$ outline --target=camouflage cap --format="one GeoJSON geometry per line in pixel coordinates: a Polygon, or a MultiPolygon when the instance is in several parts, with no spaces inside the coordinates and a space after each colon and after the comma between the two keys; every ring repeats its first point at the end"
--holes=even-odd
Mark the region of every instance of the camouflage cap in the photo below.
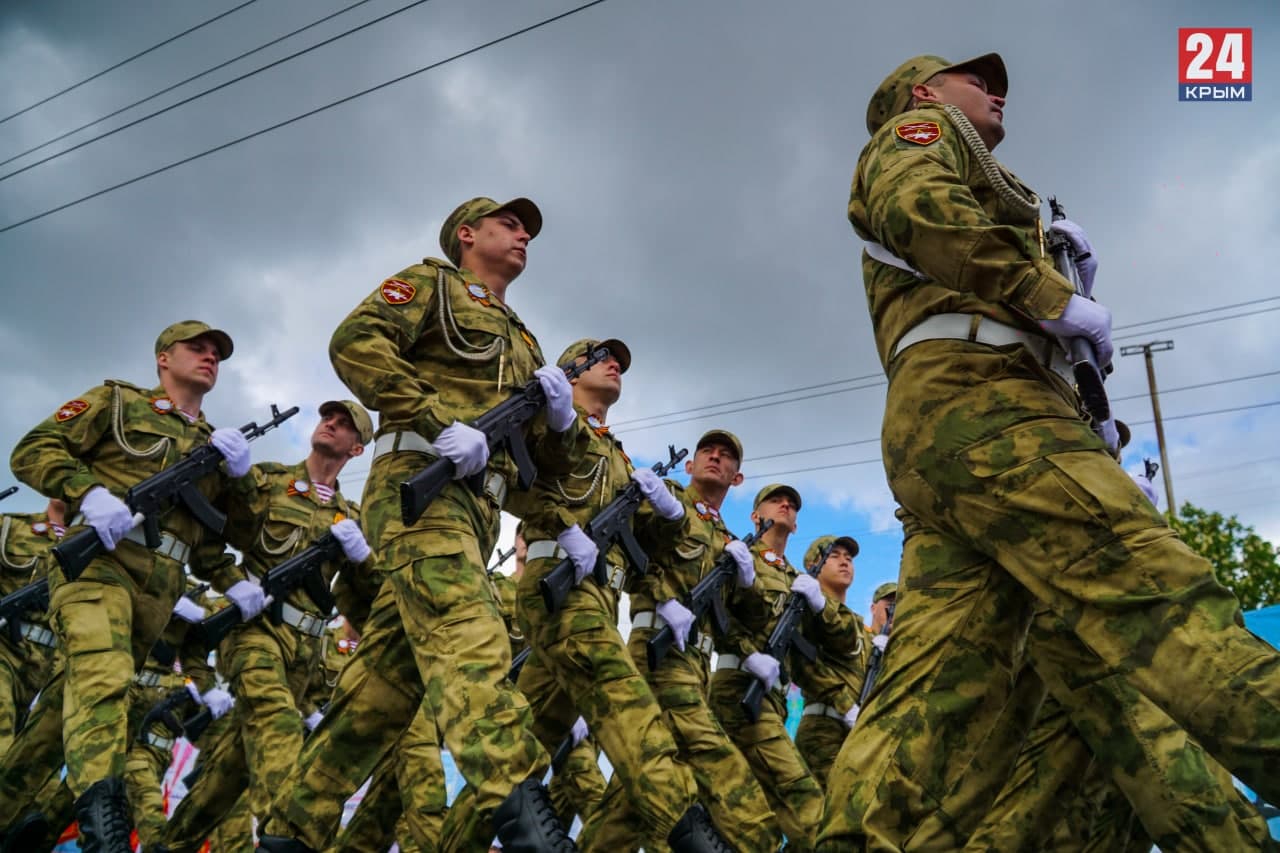
{"type": "Polygon", "coordinates": [[[890,596],[896,596],[898,586],[896,582],[887,582],[880,585],[874,590],[872,600],[873,603],[877,602],[890,596]]]}
{"type": "Polygon", "coordinates": [[[338,407],[347,412],[353,422],[362,444],[367,445],[373,440],[374,432],[371,418],[367,411],[359,403],[349,400],[330,400],[320,405],[318,413],[323,417],[338,407]]]}
{"type": "Polygon", "coordinates": [[[441,229],[439,238],[441,248],[447,258],[456,265],[460,265],[461,255],[461,246],[457,234],[458,228],[464,224],[471,224],[482,218],[503,210],[509,210],[518,216],[531,240],[537,236],[542,226],[542,215],[535,203],[525,197],[517,198],[501,204],[487,197],[476,197],[458,206],[446,219],[441,229]]]}
{"type": "Polygon", "coordinates": [[[557,364],[562,366],[575,359],[601,346],[608,348],[611,354],[618,364],[622,373],[627,371],[631,363],[631,356],[630,351],[626,344],[617,339],[598,340],[594,339],[581,339],[569,345],[557,360],[557,364]]]}
{"type": "Polygon", "coordinates": [[[179,342],[191,340],[206,335],[214,340],[219,352],[220,360],[225,361],[231,357],[233,350],[233,342],[229,335],[221,330],[215,329],[200,321],[189,320],[175,323],[162,330],[155,343],[155,354],[157,355],[179,342]]]}
{"type": "Polygon", "coordinates": [[[801,499],[798,491],[789,485],[778,483],[774,483],[766,486],[758,492],[753,502],[753,510],[759,506],[763,501],[775,494],[780,492],[784,493],[791,498],[797,510],[801,509],[801,499]]]}
{"type": "Polygon", "coordinates": [[[723,430],[713,429],[704,433],[695,446],[695,452],[708,444],[717,443],[728,446],[736,455],[740,464],[743,457],[743,450],[741,442],[733,433],[723,430]]]}
{"type": "Polygon", "coordinates": [[[849,552],[851,557],[856,557],[859,547],[856,540],[848,536],[825,535],[819,537],[813,541],[805,552],[804,565],[809,568],[814,565],[822,551],[833,544],[843,547],[849,552]]]}
{"type": "Polygon", "coordinates": [[[1007,72],[1001,57],[995,53],[990,53],[959,63],[952,63],[941,57],[933,55],[923,55],[907,60],[884,79],[870,99],[866,115],[866,124],[869,132],[873,135],[891,118],[907,110],[912,98],[911,90],[917,84],[924,83],[938,73],[952,71],[971,71],[981,76],[986,83],[990,93],[1003,97],[1007,94],[1008,86],[1007,72]]]}

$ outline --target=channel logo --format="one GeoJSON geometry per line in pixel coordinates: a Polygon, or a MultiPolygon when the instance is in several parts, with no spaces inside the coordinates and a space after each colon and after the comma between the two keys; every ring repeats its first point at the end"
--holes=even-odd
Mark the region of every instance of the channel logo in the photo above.
{"type": "Polygon", "coordinates": [[[1227,28],[1179,28],[1178,35],[1179,101],[1252,101],[1252,28],[1233,29],[1227,28]]]}

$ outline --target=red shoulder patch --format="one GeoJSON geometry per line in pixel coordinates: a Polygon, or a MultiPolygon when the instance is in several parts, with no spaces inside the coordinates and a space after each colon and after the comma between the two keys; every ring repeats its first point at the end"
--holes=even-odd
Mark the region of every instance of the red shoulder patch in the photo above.
{"type": "Polygon", "coordinates": [[[895,129],[895,135],[899,138],[918,145],[928,145],[938,140],[941,135],[940,125],[936,122],[930,121],[918,121],[900,124],[895,129]]]}
{"type": "Polygon", "coordinates": [[[396,279],[386,279],[379,288],[382,298],[390,305],[402,305],[412,300],[416,293],[416,288],[407,282],[396,279]]]}
{"type": "Polygon", "coordinates": [[[76,399],[63,404],[57,411],[54,416],[56,421],[60,423],[68,421],[76,417],[85,411],[90,407],[88,402],[80,399],[76,399]]]}

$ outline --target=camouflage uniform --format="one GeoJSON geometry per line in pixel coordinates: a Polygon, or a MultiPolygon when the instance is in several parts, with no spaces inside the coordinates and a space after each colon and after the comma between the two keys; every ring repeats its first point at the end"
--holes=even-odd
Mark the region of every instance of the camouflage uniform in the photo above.
{"type": "MultiPolygon", "coordinates": [[[[721,834],[742,851],[775,851],[782,840],[776,820],[765,794],[743,755],[712,712],[708,699],[711,648],[709,615],[698,622],[699,640],[690,639],[683,652],[673,646],[657,670],[648,672],[646,645],[657,629],[636,624],[652,618],[657,604],[673,598],[682,600],[714,564],[732,537],[715,509],[707,505],[695,488],[668,483],[684,505],[688,524],[684,538],[663,558],[669,562],[651,561],[649,571],[630,592],[633,627],[627,644],[635,665],[643,672],[659,703],[678,748],[677,758],[692,768],[701,802],[705,804],[721,834]]],[[[607,787],[605,797],[589,827],[599,849],[629,849],[644,828],[615,775],[607,787]]]]}
{"type": "Polygon", "coordinates": [[[801,688],[806,704],[794,738],[796,747],[820,787],[826,790],[830,769],[850,729],[843,717],[859,700],[871,648],[871,634],[862,626],[860,618],[854,613],[856,642],[851,652],[837,653],[826,647],[819,647],[817,660],[810,662],[800,655],[793,655],[795,669],[794,679],[801,688]]]}
{"type": "Polygon", "coordinates": [[[923,277],[865,255],[863,271],[877,345],[889,379],[882,448],[889,485],[916,525],[947,542],[948,559],[941,562],[904,553],[894,631],[883,677],[836,762],[827,801],[844,805],[823,830],[824,850],[914,846],[923,821],[940,824],[951,848],[963,843],[968,816],[990,808],[975,799],[965,814],[940,809],[959,785],[996,794],[1008,762],[988,770],[977,751],[1007,709],[1035,599],[1050,607],[1108,667],[1115,667],[1247,784],[1274,799],[1280,780],[1270,769],[1280,765],[1280,656],[1237,624],[1239,604],[1214,578],[1211,566],[1179,540],[1081,417],[1073,388],[1056,372],[1063,364],[1034,320],[1059,317],[1074,290],[1043,252],[1038,198],[961,135],[969,124],[959,110],[930,103],[902,115],[914,76],[946,67],[943,59],[927,70],[910,63],[883,84],[868,111],[873,138],[861,154],[853,185],[848,215],[860,237],[877,242],[923,277]],[[966,315],[978,341],[994,329],[1022,330],[1027,343],[998,344],[926,338],[896,353],[900,338],[927,318],[947,313],[966,315]]]}
{"type": "MultiPolygon", "coordinates": [[[[56,643],[44,612],[28,612],[0,630],[0,756],[9,748],[33,699],[52,673],[56,643]]],[[[55,543],[54,527],[44,513],[25,515],[16,514],[0,516],[0,597],[6,596],[46,576],[51,556],[48,549],[55,543]]]]}
{"type": "MultiPolygon", "coordinates": [[[[432,258],[383,282],[336,330],[329,350],[337,373],[366,407],[380,412],[379,436],[362,504],[365,530],[385,580],[375,598],[358,649],[340,677],[328,715],[304,747],[295,772],[274,803],[267,833],[292,837],[321,850],[336,832],[343,805],[412,720],[424,697],[462,774],[478,791],[475,819],[464,833],[469,849],[489,843],[494,834],[488,818],[518,783],[545,770],[549,758],[532,733],[529,706],[506,678],[511,657],[505,629],[484,571],[484,556],[492,552],[498,532],[502,497],[515,482],[515,463],[503,449],[491,455],[481,497],[458,480],[449,484],[412,526],[401,524],[398,486],[432,460],[427,442],[455,420],[470,422],[527,382],[543,361],[537,342],[512,310],[498,301],[474,275],[432,258]]],[[[530,425],[530,447],[541,472],[552,475],[573,465],[585,441],[580,427],[553,434],[541,412],[530,425]]]]}

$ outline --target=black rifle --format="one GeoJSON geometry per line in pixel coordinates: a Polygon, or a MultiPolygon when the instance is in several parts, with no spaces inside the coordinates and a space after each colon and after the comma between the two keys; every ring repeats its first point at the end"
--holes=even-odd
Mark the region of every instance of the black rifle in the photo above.
{"type": "MultiPolygon", "coordinates": [[[[165,667],[171,667],[176,659],[177,651],[167,642],[163,638],[159,638],[154,643],[149,653],[152,658],[165,667]]],[[[194,602],[210,588],[209,583],[202,583],[186,591],[182,597],[194,602]]],[[[194,627],[187,630],[196,630],[194,627]]]]}
{"type": "Polygon", "coordinates": [[[1144,458],[1144,462],[1145,476],[1149,481],[1154,482],[1154,478],[1159,470],[1159,464],[1148,458],[1144,458]]]}
{"type": "MultiPolygon", "coordinates": [[[[803,613],[808,609],[807,599],[799,593],[792,593],[788,598],[783,610],[761,651],[784,663],[788,653],[793,647],[810,662],[816,659],[817,649],[799,630],[803,613]]],[[[749,721],[753,724],[758,720],[762,702],[766,689],[764,683],[754,678],[739,703],[749,721]]],[[[835,544],[834,541],[820,552],[816,563],[807,568],[807,574],[816,579],[835,544]]]]}
{"type": "Polygon", "coordinates": [[[165,696],[144,715],[139,727],[139,739],[143,744],[151,742],[150,730],[154,724],[159,723],[175,737],[184,737],[192,743],[201,736],[213,719],[212,713],[193,698],[187,688],[176,688],[165,696]],[[189,707],[198,709],[191,716],[179,719],[178,712],[189,707]]]}
{"type": "MultiPolygon", "coordinates": [[[[882,666],[884,652],[878,647],[873,647],[869,660],[862,689],[859,696],[858,702],[859,708],[866,702],[877,679],[882,666]]],[[[896,601],[888,605],[885,625],[881,628],[880,636],[886,636],[890,635],[896,601]]]]}
{"type": "MultiPolygon", "coordinates": [[[[523,436],[523,427],[547,402],[539,380],[533,379],[506,400],[479,416],[470,425],[484,433],[490,453],[504,446],[517,465],[519,488],[528,490],[538,474],[523,436]]],[[[456,467],[452,459],[440,456],[400,486],[402,524],[409,526],[416,522],[426,508],[455,477],[456,467]]],[[[609,355],[608,348],[599,347],[588,353],[585,361],[562,367],[568,379],[573,380],[609,355]]],[[[477,495],[483,492],[484,470],[467,479],[470,486],[477,495]]]]}
{"type": "Polygon", "coordinates": [[[486,574],[491,576],[509,559],[515,554],[516,550],[514,545],[510,549],[504,552],[499,552],[498,559],[490,566],[486,568],[486,574]]]}
{"type": "MultiPolygon", "coordinates": [[[[197,487],[197,483],[205,476],[215,471],[224,458],[213,445],[206,444],[196,448],[180,461],[132,486],[123,500],[134,514],[134,525],[142,525],[147,549],[155,549],[161,545],[160,516],[167,508],[181,504],[208,529],[220,534],[225,526],[226,516],[213,506],[197,487]]],[[[92,559],[106,550],[96,531],[90,528],[68,536],[52,549],[68,580],[75,580],[92,559]]],[[[272,419],[262,426],[252,422],[239,428],[248,440],[253,440],[279,425],[299,411],[295,406],[282,413],[272,404],[272,419]]]]}
{"type": "Polygon", "coordinates": [[[43,613],[48,609],[50,601],[48,579],[41,578],[0,599],[0,630],[7,630],[9,638],[14,645],[19,645],[23,639],[21,633],[22,623],[21,618],[23,614],[31,612],[43,613]]]}
{"type": "MultiPolygon", "coordinates": [[[[1084,405],[1092,419],[1099,424],[1111,418],[1110,404],[1104,387],[1105,375],[1090,341],[1082,337],[1075,337],[1067,340],[1077,390],[1084,405]]],[[[1075,269],[1073,248],[1069,240],[1056,232],[1050,231],[1047,238],[1049,251],[1053,258],[1056,270],[1075,285],[1077,294],[1087,298],[1075,269]]],[[[1066,218],[1064,210],[1055,197],[1049,197],[1052,220],[1056,222],[1066,218]]]]}
{"type": "MultiPolygon", "coordinates": [[[[626,486],[588,522],[584,531],[597,547],[598,555],[593,571],[595,582],[603,587],[609,580],[605,555],[615,541],[621,546],[632,569],[640,575],[647,571],[649,559],[634,537],[630,522],[645,497],[638,483],[632,481],[626,486]]],[[[549,613],[556,614],[574,585],[575,569],[572,559],[565,557],[539,582],[539,588],[549,613]]],[[[654,463],[651,470],[659,477],[663,477],[681,460],[687,455],[687,449],[676,451],[673,445],[669,445],[669,462],[654,463]]]]}
{"type": "MultiPolygon", "coordinates": [[[[326,615],[332,612],[335,602],[321,572],[325,561],[335,560],[343,553],[341,544],[331,532],[327,532],[306,549],[270,569],[262,581],[263,593],[273,598],[265,611],[276,625],[283,620],[283,607],[290,594],[297,589],[302,588],[318,609],[326,615]]],[[[208,649],[214,649],[227,633],[244,621],[238,606],[231,604],[203,620],[194,627],[197,639],[208,649]]]]}
{"type": "Polygon", "coordinates": [[[11,486],[0,492],[0,500],[3,500],[15,494],[18,490],[18,486],[11,486]]]}
{"type": "MultiPolygon", "coordinates": [[[[697,640],[697,623],[708,609],[712,610],[714,623],[718,631],[722,633],[728,628],[728,616],[722,596],[722,587],[732,578],[737,577],[737,564],[730,553],[722,553],[710,572],[695,585],[683,603],[693,613],[693,622],[688,639],[692,643],[697,640]]],[[[655,671],[675,643],[675,634],[670,625],[665,625],[648,640],[645,647],[649,671],[655,671]]],[[[766,520],[759,525],[758,531],[740,540],[749,548],[772,526],[773,520],[766,520]]]]}

